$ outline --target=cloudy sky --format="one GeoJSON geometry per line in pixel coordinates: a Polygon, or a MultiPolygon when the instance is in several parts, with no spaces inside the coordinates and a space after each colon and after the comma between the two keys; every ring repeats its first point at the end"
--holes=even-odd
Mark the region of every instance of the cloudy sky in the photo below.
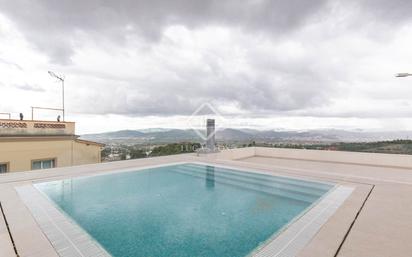
{"type": "MultiPolygon", "coordinates": [[[[78,133],[154,127],[186,127],[188,118],[204,103],[209,103],[224,116],[228,125],[235,127],[298,129],[334,128],[376,130],[412,130],[412,78],[394,78],[396,72],[412,72],[412,0],[243,0],[153,0],[149,1],[135,0],[58,0],[0,0],[0,112],[11,112],[15,119],[20,111],[30,118],[30,106],[61,107],[61,85],[48,74],[48,69],[66,77],[66,94],[67,120],[77,121],[78,133]]],[[[54,118],[58,114],[39,111],[34,118],[54,118]]]]}

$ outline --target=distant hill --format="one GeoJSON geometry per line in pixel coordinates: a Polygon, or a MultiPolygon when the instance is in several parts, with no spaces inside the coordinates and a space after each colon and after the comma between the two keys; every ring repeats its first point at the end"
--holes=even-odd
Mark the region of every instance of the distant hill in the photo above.
{"type": "MultiPolygon", "coordinates": [[[[261,142],[292,142],[296,141],[301,142],[366,142],[412,138],[412,132],[408,131],[380,132],[351,131],[339,130],[324,130],[292,131],[263,130],[245,129],[237,129],[228,128],[221,130],[217,130],[216,137],[217,141],[234,142],[248,142],[252,141],[261,142]]],[[[202,138],[193,130],[189,129],[159,129],[134,130],[124,130],[94,134],[90,134],[82,135],[81,138],[104,143],[125,143],[129,144],[142,143],[169,143],[186,141],[195,142],[203,142],[202,138]]]]}
{"type": "Polygon", "coordinates": [[[80,137],[87,139],[101,139],[118,138],[116,139],[125,138],[130,138],[141,137],[145,137],[146,135],[145,133],[135,130],[121,130],[119,131],[107,132],[95,134],[89,134],[83,135],[80,137]]]}
{"type": "Polygon", "coordinates": [[[404,139],[400,140],[388,140],[384,141],[362,142],[343,142],[323,144],[292,144],[264,144],[261,146],[270,147],[284,148],[297,149],[304,149],[327,150],[341,151],[362,152],[374,153],[397,154],[405,154],[412,155],[412,140],[407,140],[404,139]]]}
{"type": "Polygon", "coordinates": [[[201,142],[202,140],[196,132],[192,130],[168,129],[146,129],[144,130],[125,130],[109,132],[102,133],[96,134],[89,134],[81,135],[81,138],[95,141],[105,143],[123,143],[127,144],[144,143],[169,143],[185,141],[196,142],[201,142]]]}
{"type": "Polygon", "coordinates": [[[144,133],[146,137],[147,137],[153,140],[169,142],[182,141],[198,141],[202,139],[199,136],[195,131],[191,130],[169,129],[171,130],[162,131],[150,132],[144,133]]]}
{"type": "Polygon", "coordinates": [[[252,132],[245,132],[241,130],[227,128],[223,130],[217,131],[216,135],[216,139],[219,140],[241,141],[248,140],[253,140],[254,136],[255,138],[256,131],[252,132]]]}

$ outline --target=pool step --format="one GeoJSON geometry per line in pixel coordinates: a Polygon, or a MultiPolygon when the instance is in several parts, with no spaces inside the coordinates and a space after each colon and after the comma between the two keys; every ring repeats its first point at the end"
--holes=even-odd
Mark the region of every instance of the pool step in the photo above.
{"type": "MultiPolygon", "coordinates": [[[[305,184],[298,185],[295,183],[288,183],[287,178],[282,178],[282,180],[277,179],[277,177],[273,176],[266,175],[265,177],[254,176],[254,174],[249,174],[241,172],[228,172],[219,169],[215,168],[214,176],[233,180],[242,182],[255,184],[259,186],[265,186],[273,188],[282,189],[289,191],[312,195],[316,197],[323,195],[327,190],[320,188],[316,187],[311,184],[303,185],[305,184]]],[[[207,166],[199,167],[194,167],[180,166],[179,168],[182,170],[192,172],[197,172],[204,175],[207,171],[207,166]]]]}
{"type": "MultiPolygon", "coordinates": [[[[301,193],[292,192],[279,189],[271,187],[267,187],[254,184],[245,182],[236,181],[236,180],[218,177],[214,177],[214,182],[218,184],[223,184],[233,186],[244,189],[246,189],[268,194],[292,199],[309,203],[311,203],[319,198],[315,196],[306,195],[301,193]]],[[[200,174],[181,170],[176,170],[175,172],[193,177],[204,180],[206,179],[205,175],[200,174]]]]}
{"type": "MultiPolygon", "coordinates": [[[[309,194],[277,187],[256,183],[252,183],[248,181],[226,177],[220,176],[216,176],[216,172],[213,180],[216,183],[229,185],[265,193],[269,194],[288,198],[309,203],[316,201],[320,197],[319,195],[309,194]]],[[[196,172],[185,170],[177,168],[172,171],[182,174],[187,175],[201,179],[206,180],[207,178],[205,173],[203,174],[196,172]]]]}
{"type": "MultiPolygon", "coordinates": [[[[304,180],[295,179],[293,178],[289,178],[278,176],[273,176],[265,174],[255,173],[244,171],[239,171],[231,169],[224,168],[218,167],[214,167],[215,171],[222,173],[227,173],[234,174],[238,176],[247,177],[251,177],[255,179],[260,179],[266,181],[270,180],[271,181],[276,181],[287,184],[296,185],[296,186],[318,190],[321,192],[327,191],[333,187],[332,185],[328,184],[304,180]]],[[[191,167],[196,168],[201,170],[205,170],[207,166],[197,164],[193,164],[189,163],[190,164],[184,164],[179,167],[191,167]]]]}

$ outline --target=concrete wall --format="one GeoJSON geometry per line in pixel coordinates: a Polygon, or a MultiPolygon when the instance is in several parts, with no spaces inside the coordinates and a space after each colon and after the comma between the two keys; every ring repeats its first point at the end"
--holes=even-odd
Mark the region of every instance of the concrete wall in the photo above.
{"type": "Polygon", "coordinates": [[[74,165],[78,165],[96,163],[100,163],[101,161],[101,150],[100,146],[96,146],[95,144],[90,144],[80,143],[75,141],[74,144],[74,165]]]}
{"type": "Polygon", "coordinates": [[[17,120],[8,120],[0,119],[0,135],[4,136],[6,135],[10,136],[43,135],[75,135],[75,122],[63,122],[51,121],[23,120],[24,121],[17,120]]]}
{"type": "Polygon", "coordinates": [[[212,159],[222,159],[231,160],[242,159],[255,156],[303,160],[329,162],[355,164],[375,166],[395,167],[412,169],[412,155],[389,154],[371,153],[337,151],[315,150],[294,149],[280,148],[252,147],[245,148],[240,148],[227,150],[214,154],[207,154],[206,157],[212,159]]]}
{"type": "Polygon", "coordinates": [[[28,141],[12,141],[0,142],[0,163],[9,163],[9,171],[24,171],[31,170],[31,166],[32,160],[47,159],[56,159],[56,166],[59,167],[71,166],[75,165],[96,163],[100,162],[100,146],[92,144],[88,145],[76,142],[74,139],[63,139],[59,140],[50,140],[28,141]]]}

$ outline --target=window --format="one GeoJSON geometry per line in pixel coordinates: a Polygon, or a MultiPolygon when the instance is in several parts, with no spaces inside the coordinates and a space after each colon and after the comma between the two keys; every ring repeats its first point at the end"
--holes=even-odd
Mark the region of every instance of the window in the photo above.
{"type": "Polygon", "coordinates": [[[55,167],[55,159],[47,159],[43,160],[40,160],[32,161],[32,170],[44,169],[53,168],[55,167]]]}
{"type": "Polygon", "coordinates": [[[0,163],[0,173],[4,173],[8,172],[8,163],[0,163]]]}

